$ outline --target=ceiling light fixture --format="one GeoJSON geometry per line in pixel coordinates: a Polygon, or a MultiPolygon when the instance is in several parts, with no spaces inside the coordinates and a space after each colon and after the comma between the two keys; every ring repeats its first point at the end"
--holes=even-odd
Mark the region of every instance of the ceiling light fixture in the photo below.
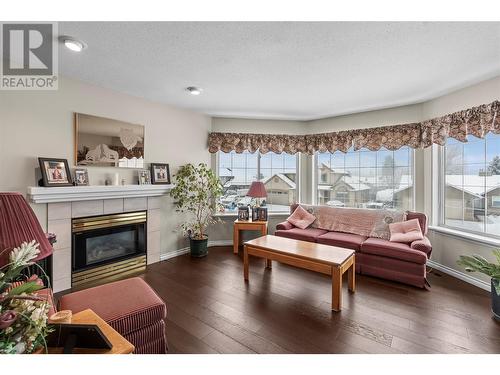
{"type": "Polygon", "coordinates": [[[186,90],[187,91],[192,95],[200,95],[203,90],[200,88],[193,86],[189,86],[191,87],[187,87],[186,90]]]}
{"type": "Polygon", "coordinates": [[[62,38],[61,36],[61,40],[68,49],[75,52],[80,52],[88,46],[82,41],[74,38],[73,37],[63,36],[62,38]]]}

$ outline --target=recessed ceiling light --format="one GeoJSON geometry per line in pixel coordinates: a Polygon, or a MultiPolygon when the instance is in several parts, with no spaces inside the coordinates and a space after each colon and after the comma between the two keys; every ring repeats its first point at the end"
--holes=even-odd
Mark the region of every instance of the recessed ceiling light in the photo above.
{"type": "Polygon", "coordinates": [[[192,95],[200,95],[203,90],[200,88],[192,86],[188,87],[187,86],[186,91],[187,91],[192,95]]]}
{"type": "Polygon", "coordinates": [[[74,38],[73,37],[63,36],[61,39],[65,46],[70,50],[76,52],[80,52],[88,46],[82,41],[74,38]]]}

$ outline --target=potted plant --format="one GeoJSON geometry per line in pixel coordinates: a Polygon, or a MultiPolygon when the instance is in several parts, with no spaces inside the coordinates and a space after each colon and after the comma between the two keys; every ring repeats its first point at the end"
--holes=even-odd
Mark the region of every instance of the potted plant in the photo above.
{"type": "Polygon", "coordinates": [[[175,176],[175,187],[169,192],[175,201],[176,212],[186,212],[188,215],[188,221],[182,224],[181,227],[183,234],[189,236],[191,255],[195,257],[204,257],[207,253],[208,237],[206,231],[209,225],[219,221],[213,217],[219,206],[218,200],[222,195],[222,186],[219,180],[213,171],[204,163],[201,163],[196,166],[189,164],[180,167],[175,176]]]}
{"type": "Polygon", "coordinates": [[[461,256],[457,264],[464,266],[466,271],[471,272],[479,272],[491,277],[491,295],[492,311],[496,319],[500,321],[500,249],[492,251],[497,260],[497,264],[489,262],[483,257],[478,255],[468,256],[461,256]]]}

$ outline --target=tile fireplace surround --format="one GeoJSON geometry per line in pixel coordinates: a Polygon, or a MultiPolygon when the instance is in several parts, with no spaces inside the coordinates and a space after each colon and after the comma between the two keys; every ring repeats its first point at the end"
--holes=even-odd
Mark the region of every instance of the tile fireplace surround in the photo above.
{"type": "Polygon", "coordinates": [[[134,185],[124,186],[98,186],[46,188],[40,187],[28,187],[28,198],[31,203],[38,204],[47,204],[47,231],[57,235],[57,241],[54,245],[53,262],[53,291],[57,292],[71,288],[71,253],[72,229],[71,224],[72,218],[147,210],[147,263],[151,264],[160,261],[160,202],[161,196],[166,194],[173,186],[169,185],[150,185],[146,186],[134,185]]]}

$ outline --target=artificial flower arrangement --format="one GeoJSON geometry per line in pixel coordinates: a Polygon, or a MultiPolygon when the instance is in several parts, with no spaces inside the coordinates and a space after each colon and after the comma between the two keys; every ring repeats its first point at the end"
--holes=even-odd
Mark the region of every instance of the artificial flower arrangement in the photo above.
{"type": "MultiPolygon", "coordinates": [[[[13,249],[9,255],[9,263],[0,268],[0,354],[31,353],[47,347],[45,338],[50,332],[50,327],[47,323],[50,305],[45,298],[37,296],[35,292],[44,288],[42,280],[35,275],[27,278],[23,274],[23,270],[35,264],[34,260],[39,253],[38,243],[34,241],[28,243],[24,242],[20,247],[13,249]]],[[[46,276],[40,267],[41,272],[46,276]]]]}

